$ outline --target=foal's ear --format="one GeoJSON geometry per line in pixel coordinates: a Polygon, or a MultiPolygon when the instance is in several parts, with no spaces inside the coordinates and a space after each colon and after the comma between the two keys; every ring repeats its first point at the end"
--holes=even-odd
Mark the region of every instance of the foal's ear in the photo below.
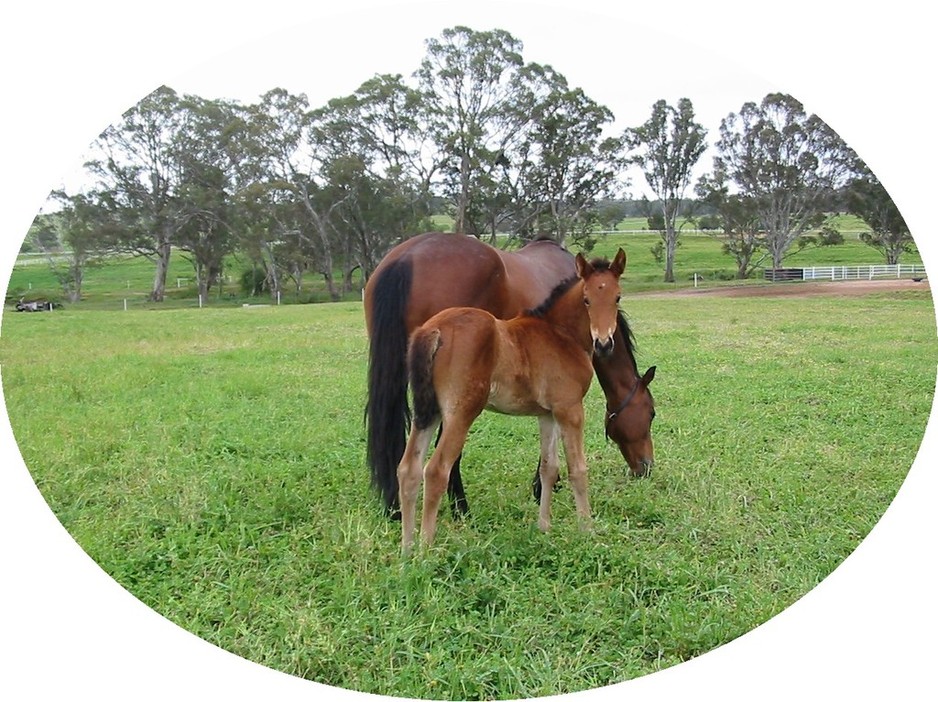
{"type": "Polygon", "coordinates": [[[610,269],[616,277],[620,277],[625,269],[626,261],[626,255],[623,249],[619,248],[617,253],[613,261],[610,266],[610,269]]]}
{"type": "Polygon", "coordinates": [[[581,253],[577,253],[575,260],[576,272],[579,278],[584,279],[593,273],[593,266],[585,259],[581,253]]]}

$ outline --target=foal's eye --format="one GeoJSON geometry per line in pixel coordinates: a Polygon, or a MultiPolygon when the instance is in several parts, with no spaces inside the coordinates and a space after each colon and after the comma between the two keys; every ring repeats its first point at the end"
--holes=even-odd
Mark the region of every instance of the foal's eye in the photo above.
{"type": "Polygon", "coordinates": [[[585,306],[589,307],[590,305],[590,301],[588,298],[584,298],[584,302],[585,306]]]}
{"type": "Polygon", "coordinates": [[[620,302],[621,298],[621,294],[620,294],[616,296],[616,300],[615,300],[617,304],[620,302]]]}

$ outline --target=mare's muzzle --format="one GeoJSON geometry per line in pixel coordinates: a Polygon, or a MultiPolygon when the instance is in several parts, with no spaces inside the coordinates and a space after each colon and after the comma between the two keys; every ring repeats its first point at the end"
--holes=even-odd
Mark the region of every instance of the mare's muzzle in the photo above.
{"type": "Polygon", "coordinates": [[[640,460],[634,469],[629,469],[632,475],[637,478],[641,478],[650,476],[654,463],[653,459],[646,458],[640,460]]]}

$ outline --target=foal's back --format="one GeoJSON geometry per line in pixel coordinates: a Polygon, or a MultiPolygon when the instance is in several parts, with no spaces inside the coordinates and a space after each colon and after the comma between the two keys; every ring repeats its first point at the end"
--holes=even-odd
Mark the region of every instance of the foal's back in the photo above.
{"type": "Polygon", "coordinates": [[[509,320],[501,320],[484,310],[462,307],[444,310],[431,318],[414,333],[410,348],[430,347],[429,356],[432,361],[432,380],[443,416],[462,415],[477,416],[484,408],[511,415],[535,416],[549,413],[559,403],[583,399],[593,375],[590,353],[567,332],[553,325],[543,317],[522,314],[509,320]]]}

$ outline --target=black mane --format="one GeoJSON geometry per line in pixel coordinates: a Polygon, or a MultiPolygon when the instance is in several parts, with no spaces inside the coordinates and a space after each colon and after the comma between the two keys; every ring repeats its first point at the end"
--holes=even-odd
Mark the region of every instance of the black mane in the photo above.
{"type": "Polygon", "coordinates": [[[635,359],[637,346],[633,331],[628,323],[625,313],[620,308],[617,318],[617,324],[622,333],[623,337],[625,341],[627,350],[633,361],[636,365],[636,372],[638,371],[635,359]]]}
{"type": "MultiPolygon", "coordinates": [[[[546,299],[536,307],[524,311],[523,315],[532,317],[543,318],[556,302],[561,297],[580,279],[575,275],[561,282],[551,291],[546,299]]],[[[611,262],[605,259],[597,258],[590,261],[591,267],[597,271],[608,271],[611,267],[611,262]]]]}
{"type": "Polygon", "coordinates": [[[524,316],[543,318],[563,295],[580,280],[576,275],[559,283],[549,294],[545,300],[536,307],[523,312],[524,316]]]}
{"type": "MultiPolygon", "coordinates": [[[[559,283],[537,307],[526,310],[521,314],[528,317],[543,318],[562,296],[580,279],[576,275],[559,283]]],[[[637,346],[633,331],[630,326],[624,312],[620,309],[617,316],[617,324],[621,331],[629,353],[634,363],[637,346]]],[[[611,267],[611,263],[605,259],[595,259],[589,263],[595,270],[607,270],[611,267]]]]}

